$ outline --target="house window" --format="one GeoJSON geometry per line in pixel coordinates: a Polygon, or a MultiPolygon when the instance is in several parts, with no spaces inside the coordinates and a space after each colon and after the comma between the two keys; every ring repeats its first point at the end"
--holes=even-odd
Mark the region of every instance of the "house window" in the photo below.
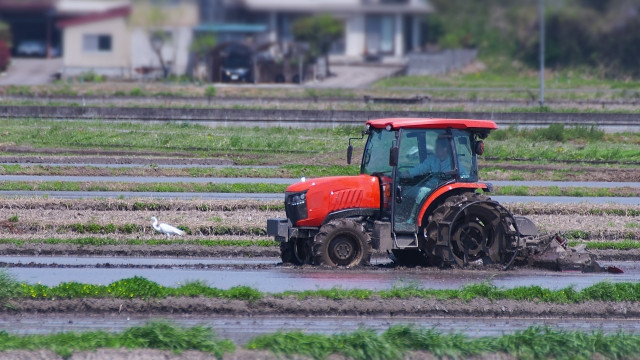
{"type": "Polygon", "coordinates": [[[104,34],[85,34],[83,37],[83,52],[110,52],[112,49],[112,36],[104,34]]]}
{"type": "Polygon", "coordinates": [[[392,54],[394,50],[394,28],[395,24],[393,15],[367,15],[365,24],[366,36],[366,51],[368,55],[392,54]]]}

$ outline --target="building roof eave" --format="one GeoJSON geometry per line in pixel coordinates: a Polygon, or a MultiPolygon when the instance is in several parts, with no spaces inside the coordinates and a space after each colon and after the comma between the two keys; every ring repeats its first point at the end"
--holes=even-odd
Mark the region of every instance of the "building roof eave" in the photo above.
{"type": "Polygon", "coordinates": [[[410,2],[407,4],[364,4],[359,1],[330,2],[324,3],[321,1],[288,1],[266,0],[241,0],[243,6],[249,10],[256,11],[302,13],[351,13],[404,14],[425,15],[434,12],[433,6],[426,2],[410,2]]]}
{"type": "Polygon", "coordinates": [[[131,7],[127,5],[116,8],[111,9],[103,12],[91,13],[85,15],[74,17],[56,22],[57,27],[62,28],[72,26],[76,26],[94,22],[101,21],[113,18],[121,17],[125,17],[129,15],[131,11],[131,7]]]}

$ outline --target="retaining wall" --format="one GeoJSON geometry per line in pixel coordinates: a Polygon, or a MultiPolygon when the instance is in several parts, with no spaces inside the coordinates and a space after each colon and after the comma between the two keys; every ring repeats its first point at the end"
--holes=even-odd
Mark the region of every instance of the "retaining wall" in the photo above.
{"type": "Polygon", "coordinates": [[[515,124],[523,126],[546,126],[556,123],[562,123],[566,125],[596,125],[605,129],[616,128],[618,132],[623,130],[638,131],[640,127],[640,114],[604,113],[544,113],[462,112],[394,111],[307,110],[289,110],[221,109],[150,108],[138,107],[100,107],[0,106],[0,118],[84,119],[95,119],[111,121],[185,121],[205,124],[209,126],[252,126],[267,127],[272,126],[314,128],[320,127],[361,126],[369,119],[396,117],[445,118],[460,118],[493,120],[501,126],[515,124]]]}

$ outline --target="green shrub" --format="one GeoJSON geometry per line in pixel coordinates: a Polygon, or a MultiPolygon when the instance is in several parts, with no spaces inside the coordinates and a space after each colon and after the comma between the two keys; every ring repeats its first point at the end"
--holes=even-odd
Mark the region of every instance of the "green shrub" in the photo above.
{"type": "Polygon", "coordinates": [[[129,92],[129,96],[143,96],[145,95],[144,91],[140,88],[139,87],[135,87],[129,92]]]}
{"type": "Polygon", "coordinates": [[[211,98],[216,96],[216,90],[215,86],[211,85],[205,88],[205,92],[204,92],[206,97],[211,98]]]}
{"type": "Polygon", "coordinates": [[[90,71],[81,73],[78,78],[81,82],[87,82],[100,83],[104,81],[104,77],[96,73],[92,70],[90,71]]]}

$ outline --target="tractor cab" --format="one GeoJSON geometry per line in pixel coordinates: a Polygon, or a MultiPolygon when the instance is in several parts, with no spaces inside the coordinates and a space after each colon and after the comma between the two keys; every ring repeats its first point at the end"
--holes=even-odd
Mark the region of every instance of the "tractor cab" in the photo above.
{"type": "Polygon", "coordinates": [[[412,235],[415,244],[417,233],[424,220],[419,215],[424,216],[426,211],[421,211],[425,203],[431,203],[436,199],[432,196],[438,190],[451,184],[470,184],[473,188],[477,188],[478,174],[477,155],[482,153],[484,146],[482,141],[494,127],[495,123],[475,120],[415,121],[418,119],[385,119],[369,121],[365,132],[368,136],[361,164],[361,173],[380,177],[384,190],[383,216],[387,216],[390,220],[392,232],[397,235],[412,235]]]}

